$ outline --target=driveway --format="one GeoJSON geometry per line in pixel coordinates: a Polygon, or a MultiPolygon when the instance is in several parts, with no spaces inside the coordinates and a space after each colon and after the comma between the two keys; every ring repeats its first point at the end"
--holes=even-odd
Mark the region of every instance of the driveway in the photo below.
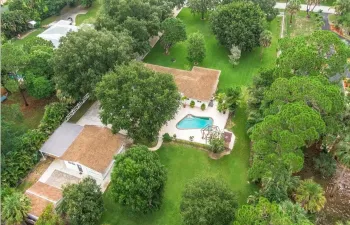
{"type": "MultiPolygon", "coordinates": [[[[322,12],[331,14],[335,14],[335,9],[331,7],[327,6],[323,6],[319,5],[314,8],[313,12],[319,12],[317,11],[322,10],[322,12]]],[[[280,9],[285,9],[286,7],[286,3],[277,2],[275,6],[275,8],[280,9]]],[[[301,11],[307,11],[307,5],[303,4],[301,4],[301,11]]]]}

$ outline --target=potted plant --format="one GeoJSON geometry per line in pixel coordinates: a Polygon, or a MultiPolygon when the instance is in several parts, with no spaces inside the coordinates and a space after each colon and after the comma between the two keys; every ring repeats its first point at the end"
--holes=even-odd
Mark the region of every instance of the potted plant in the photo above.
{"type": "Polygon", "coordinates": [[[195,104],[196,103],[192,100],[190,103],[190,107],[193,108],[194,108],[195,104]]]}
{"type": "Polygon", "coordinates": [[[201,110],[204,111],[206,109],[206,105],[203,103],[201,106],[201,110]]]}
{"type": "Polygon", "coordinates": [[[184,95],[181,99],[183,107],[185,108],[186,106],[186,100],[189,99],[185,96],[184,95]]]}

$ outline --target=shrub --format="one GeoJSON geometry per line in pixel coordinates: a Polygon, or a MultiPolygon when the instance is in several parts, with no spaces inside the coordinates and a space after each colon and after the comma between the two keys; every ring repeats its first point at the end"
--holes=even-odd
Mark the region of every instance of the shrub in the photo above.
{"type": "Polygon", "coordinates": [[[56,129],[58,128],[63,121],[68,112],[68,108],[67,104],[58,102],[54,102],[46,106],[44,115],[41,121],[40,122],[39,129],[43,132],[50,134],[56,129]]]}
{"type": "Polygon", "coordinates": [[[34,77],[29,80],[27,87],[28,93],[35,98],[40,99],[45,98],[51,96],[54,90],[54,88],[52,82],[46,78],[42,76],[38,77],[34,77]]]}
{"type": "Polygon", "coordinates": [[[224,139],[220,138],[212,138],[210,141],[210,151],[214,153],[220,153],[224,151],[225,149],[225,143],[224,139]]]}
{"type": "Polygon", "coordinates": [[[180,206],[180,210],[183,220],[183,224],[190,225],[196,225],[200,224],[202,225],[225,224],[231,224],[235,216],[235,212],[237,208],[237,203],[236,196],[228,186],[223,182],[214,178],[208,177],[210,178],[202,178],[196,179],[191,182],[187,184],[184,192],[182,198],[180,206]]]}
{"type": "Polygon", "coordinates": [[[172,137],[167,133],[166,132],[163,136],[163,141],[166,142],[171,142],[172,141],[172,137]]]}
{"type": "Polygon", "coordinates": [[[38,225],[64,225],[64,222],[60,216],[56,213],[52,204],[49,204],[44,210],[42,214],[39,218],[35,224],[38,225]]]}
{"type": "Polygon", "coordinates": [[[321,153],[318,157],[314,159],[314,168],[325,178],[329,178],[333,176],[336,172],[336,161],[330,154],[326,153],[321,153]]]}
{"type": "Polygon", "coordinates": [[[206,109],[206,105],[203,103],[201,106],[201,110],[204,111],[206,109]]]}
{"type": "Polygon", "coordinates": [[[196,103],[192,100],[190,103],[190,107],[193,108],[194,108],[195,104],[196,103]]]}

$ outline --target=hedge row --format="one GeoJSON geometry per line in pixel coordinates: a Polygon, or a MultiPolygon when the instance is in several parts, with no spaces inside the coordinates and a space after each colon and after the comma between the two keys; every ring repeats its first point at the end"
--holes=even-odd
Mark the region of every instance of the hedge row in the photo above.
{"type": "Polygon", "coordinates": [[[40,159],[39,150],[43,144],[49,137],[60,125],[63,121],[65,117],[68,113],[68,105],[64,103],[56,102],[50,104],[45,107],[45,112],[43,117],[38,128],[28,131],[21,137],[17,147],[11,151],[5,156],[2,159],[2,165],[1,163],[2,172],[1,181],[3,186],[16,186],[21,180],[25,178],[28,173],[35,165],[40,159]]]}

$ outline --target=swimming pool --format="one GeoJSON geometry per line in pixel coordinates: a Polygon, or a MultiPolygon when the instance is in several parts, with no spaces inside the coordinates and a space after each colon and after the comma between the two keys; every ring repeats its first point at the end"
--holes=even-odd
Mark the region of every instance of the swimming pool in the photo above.
{"type": "Polygon", "coordinates": [[[209,117],[199,117],[189,114],[177,123],[176,127],[179,129],[201,129],[209,125],[209,126],[213,125],[213,119],[209,117]]]}

